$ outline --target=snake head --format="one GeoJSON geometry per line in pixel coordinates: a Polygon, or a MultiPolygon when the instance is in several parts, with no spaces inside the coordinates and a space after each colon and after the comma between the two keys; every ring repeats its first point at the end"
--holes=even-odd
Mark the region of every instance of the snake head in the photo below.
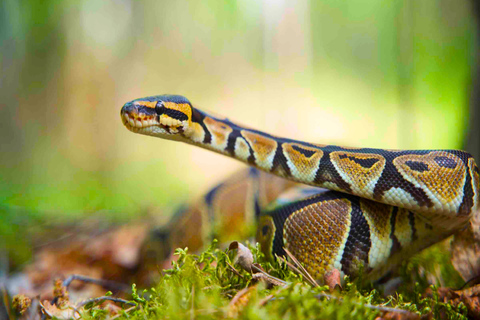
{"type": "Polygon", "coordinates": [[[183,133],[188,130],[191,121],[193,109],[189,100],[182,96],[174,95],[157,95],[133,100],[125,104],[121,110],[121,116],[123,124],[130,130],[134,132],[172,140],[183,140],[183,133]]]}

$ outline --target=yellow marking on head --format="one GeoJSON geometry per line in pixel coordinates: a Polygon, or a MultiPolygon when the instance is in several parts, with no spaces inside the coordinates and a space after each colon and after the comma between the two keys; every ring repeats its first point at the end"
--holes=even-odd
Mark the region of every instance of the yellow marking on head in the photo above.
{"type": "Polygon", "coordinates": [[[284,154],[287,159],[287,163],[293,176],[299,179],[305,179],[311,183],[314,179],[324,153],[322,150],[315,148],[310,147],[297,143],[284,143],[282,147],[284,154]]]}
{"type": "Polygon", "coordinates": [[[233,130],[230,126],[220,121],[215,120],[209,117],[205,117],[204,122],[207,128],[212,136],[212,140],[211,144],[214,148],[224,152],[228,142],[228,137],[233,130]]]}
{"type": "Polygon", "coordinates": [[[185,114],[188,118],[188,122],[190,123],[192,118],[192,107],[187,103],[180,103],[168,102],[164,102],[164,107],[170,109],[179,111],[185,114]]]}
{"type": "Polygon", "coordinates": [[[383,156],[376,154],[367,154],[344,151],[335,151],[330,154],[330,158],[333,164],[339,173],[346,182],[349,183],[353,191],[362,195],[371,197],[376,183],[383,171],[386,161],[383,156]]]}
{"type": "Polygon", "coordinates": [[[256,164],[259,167],[266,170],[271,170],[273,164],[273,160],[277,146],[277,142],[274,140],[258,134],[244,130],[241,131],[242,136],[246,139],[251,147],[254,151],[254,153],[256,164]]]}
{"type": "Polygon", "coordinates": [[[182,122],[177,119],[175,119],[165,114],[161,114],[159,118],[161,124],[169,127],[173,127],[176,128],[182,125],[182,122]]]}
{"type": "Polygon", "coordinates": [[[466,175],[465,166],[461,159],[450,153],[442,151],[434,151],[424,155],[407,155],[399,156],[393,160],[393,163],[405,179],[411,182],[418,187],[422,188],[426,193],[434,196],[434,200],[438,200],[442,203],[447,204],[453,204],[458,207],[461,202],[466,175]]]}
{"type": "Polygon", "coordinates": [[[350,202],[346,199],[336,199],[334,200],[326,200],[308,205],[290,215],[285,222],[283,233],[284,237],[285,246],[298,260],[304,264],[306,269],[316,279],[322,281],[325,273],[333,268],[337,260],[340,261],[350,228],[352,207],[350,202]]]}
{"type": "Polygon", "coordinates": [[[144,106],[150,108],[155,109],[155,107],[158,101],[145,101],[139,100],[141,101],[134,101],[133,103],[137,105],[144,106]]]}
{"type": "Polygon", "coordinates": [[[271,216],[265,215],[260,217],[256,235],[256,242],[260,243],[261,249],[267,259],[273,260],[272,252],[273,250],[273,242],[276,228],[273,220],[271,216]]]}

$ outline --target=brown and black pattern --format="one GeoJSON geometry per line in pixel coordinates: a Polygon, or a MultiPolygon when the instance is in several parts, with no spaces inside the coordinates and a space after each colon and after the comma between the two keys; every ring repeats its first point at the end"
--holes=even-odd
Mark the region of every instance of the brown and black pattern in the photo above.
{"type": "MultiPolygon", "coordinates": [[[[465,225],[480,205],[480,187],[479,170],[473,158],[466,152],[454,150],[392,150],[344,147],[309,143],[275,136],[236,124],[227,119],[223,119],[194,108],[188,99],[181,96],[161,95],[134,100],[124,105],[121,112],[122,122],[133,132],[189,143],[230,156],[267,172],[298,182],[333,190],[290,203],[263,214],[257,237],[270,253],[283,254],[285,246],[318,277],[334,267],[346,274],[355,274],[361,264],[368,271],[379,270],[408,254],[444,237],[465,225]]],[[[240,207],[249,199],[232,199],[230,208],[240,207]]],[[[228,212],[226,205],[219,211],[228,212]]],[[[258,203],[256,211],[262,211],[258,203]]]]}
{"type": "Polygon", "coordinates": [[[397,217],[398,211],[398,207],[393,207],[390,218],[390,238],[392,242],[391,250],[390,251],[390,255],[392,255],[401,250],[402,246],[395,232],[396,230],[397,217]]]}
{"type": "Polygon", "coordinates": [[[318,148],[314,148],[293,143],[283,143],[281,152],[282,152],[286,159],[287,164],[289,168],[289,172],[295,172],[297,176],[304,175],[311,183],[314,180],[320,164],[320,162],[323,156],[323,151],[318,148]]]}
{"type": "Polygon", "coordinates": [[[376,183],[382,174],[385,167],[385,158],[379,154],[370,154],[341,151],[335,151],[330,154],[331,160],[337,170],[344,180],[348,183],[352,190],[352,193],[362,194],[364,197],[373,198],[373,190],[376,183]]]}

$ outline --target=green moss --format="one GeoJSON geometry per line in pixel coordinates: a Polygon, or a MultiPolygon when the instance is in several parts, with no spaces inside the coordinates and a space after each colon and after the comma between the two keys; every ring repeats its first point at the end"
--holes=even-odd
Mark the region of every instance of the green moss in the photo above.
{"type": "MultiPolygon", "coordinates": [[[[199,255],[190,254],[187,249],[177,249],[175,253],[178,257],[177,261],[172,263],[171,269],[165,270],[164,275],[156,287],[147,290],[139,291],[133,286],[132,299],[139,307],[124,313],[119,319],[156,319],[160,318],[183,319],[220,319],[231,318],[254,319],[309,319],[313,318],[332,319],[374,319],[382,313],[377,307],[388,307],[406,310],[422,315],[432,313],[434,318],[438,318],[442,313],[448,319],[466,319],[466,309],[463,305],[457,308],[439,301],[435,286],[431,297],[426,297],[425,292],[429,285],[424,280],[432,275],[426,265],[432,265],[432,261],[445,263],[446,253],[439,247],[431,249],[402,266],[402,271],[404,275],[404,283],[396,294],[385,298],[378,290],[363,286],[346,278],[342,293],[326,293],[327,287],[313,288],[302,280],[301,276],[295,274],[279,263],[266,261],[258,247],[250,246],[255,260],[271,275],[287,281],[287,286],[270,288],[261,283],[252,288],[253,281],[249,273],[237,268],[241,277],[232,272],[228,264],[233,264],[233,253],[218,249],[215,240],[210,247],[199,255]],[[250,288],[247,295],[235,307],[231,306],[232,300],[236,294],[246,288],[250,288]],[[409,271],[411,276],[405,277],[409,271]]],[[[85,311],[84,319],[106,319],[108,314],[96,305],[85,311]]],[[[447,263],[440,272],[451,272],[451,264],[447,263]]]]}

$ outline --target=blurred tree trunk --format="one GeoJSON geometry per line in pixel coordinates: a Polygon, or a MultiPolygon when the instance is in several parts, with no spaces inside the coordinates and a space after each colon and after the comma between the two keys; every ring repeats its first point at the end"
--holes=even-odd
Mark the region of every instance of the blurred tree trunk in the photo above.
{"type": "Polygon", "coordinates": [[[469,128],[466,142],[465,149],[472,154],[477,161],[480,161],[480,0],[472,0],[473,11],[475,16],[477,29],[476,40],[476,44],[473,70],[472,71],[472,77],[470,97],[470,109],[469,128]]]}

